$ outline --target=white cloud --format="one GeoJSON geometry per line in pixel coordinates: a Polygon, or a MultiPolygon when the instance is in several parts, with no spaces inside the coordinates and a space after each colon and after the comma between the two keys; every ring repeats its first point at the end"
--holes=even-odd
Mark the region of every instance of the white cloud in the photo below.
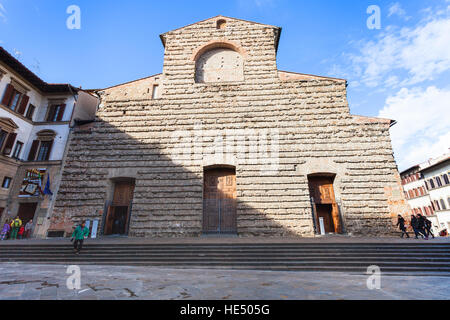
{"type": "Polygon", "coordinates": [[[379,117],[394,119],[399,122],[391,129],[391,134],[393,146],[400,169],[404,169],[409,166],[417,164],[427,160],[431,157],[436,157],[447,152],[450,145],[450,89],[439,89],[432,86],[424,90],[419,88],[411,89],[403,88],[394,95],[387,98],[384,109],[379,112],[379,117]]]}
{"type": "Polygon", "coordinates": [[[7,13],[5,8],[1,2],[0,4],[0,21],[6,22],[7,20],[6,13],[7,13]]]}
{"type": "Polygon", "coordinates": [[[405,28],[394,31],[388,31],[375,41],[371,41],[364,43],[360,50],[360,54],[351,56],[354,66],[363,70],[361,75],[364,83],[369,87],[373,87],[383,83],[387,76],[391,76],[394,71],[408,73],[408,78],[403,83],[403,85],[419,83],[428,80],[433,80],[435,76],[444,72],[450,70],[450,18],[444,18],[431,21],[414,29],[405,28]]]}
{"type": "Polygon", "coordinates": [[[394,16],[395,15],[402,18],[406,20],[408,20],[411,18],[406,16],[406,12],[402,7],[400,3],[396,2],[396,3],[390,5],[389,10],[388,17],[394,16]]]}

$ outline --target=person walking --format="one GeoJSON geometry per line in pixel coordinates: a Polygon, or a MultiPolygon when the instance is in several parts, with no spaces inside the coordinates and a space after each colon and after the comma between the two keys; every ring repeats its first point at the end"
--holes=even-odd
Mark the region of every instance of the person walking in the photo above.
{"type": "Polygon", "coordinates": [[[433,239],[435,238],[435,237],[432,231],[432,222],[424,216],[425,224],[425,231],[426,231],[428,238],[430,235],[430,233],[433,239]]]}
{"type": "Polygon", "coordinates": [[[30,219],[25,226],[25,231],[24,238],[26,239],[30,238],[31,233],[33,225],[33,220],[30,219]]]}
{"type": "Polygon", "coordinates": [[[74,241],[74,250],[76,254],[79,254],[82,248],[83,243],[85,238],[87,238],[89,234],[89,229],[85,226],[85,222],[83,221],[73,232],[71,241],[74,241]]]}
{"type": "Polygon", "coordinates": [[[7,239],[8,233],[10,232],[11,228],[10,222],[8,221],[6,221],[4,225],[0,234],[0,240],[2,240],[2,241],[7,239]]]}
{"type": "Polygon", "coordinates": [[[18,215],[12,222],[11,225],[12,230],[11,231],[11,235],[10,239],[12,240],[16,240],[17,238],[17,236],[21,226],[22,226],[22,222],[18,215]]]}
{"type": "Polygon", "coordinates": [[[401,237],[402,239],[406,233],[406,235],[407,238],[411,238],[410,237],[406,230],[405,223],[405,219],[400,215],[398,215],[398,221],[396,225],[396,227],[397,225],[402,232],[401,237]]]}
{"type": "Polygon", "coordinates": [[[425,236],[425,240],[428,240],[428,236],[425,229],[425,218],[420,214],[418,214],[418,219],[417,217],[418,225],[418,231],[424,235],[425,236]]]}
{"type": "Polygon", "coordinates": [[[419,239],[418,238],[419,235],[423,237],[421,238],[425,237],[421,234],[420,233],[418,227],[418,220],[416,216],[415,215],[411,215],[411,226],[415,234],[415,239],[419,239]]]}

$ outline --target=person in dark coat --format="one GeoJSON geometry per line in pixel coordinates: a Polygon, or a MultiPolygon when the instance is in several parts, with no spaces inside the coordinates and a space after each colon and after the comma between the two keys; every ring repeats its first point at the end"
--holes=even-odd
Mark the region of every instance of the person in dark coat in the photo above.
{"type": "Polygon", "coordinates": [[[425,236],[425,240],[428,240],[428,236],[425,229],[426,221],[425,223],[425,218],[420,214],[418,214],[418,219],[417,217],[418,223],[418,231],[424,235],[425,236]]]}
{"type": "Polygon", "coordinates": [[[415,234],[415,239],[418,239],[418,236],[421,235],[423,239],[423,235],[420,234],[418,227],[418,220],[416,216],[415,215],[411,215],[411,226],[415,234]]]}
{"type": "Polygon", "coordinates": [[[398,221],[396,225],[396,227],[397,225],[402,232],[401,237],[402,239],[405,234],[406,234],[406,237],[409,238],[410,238],[406,230],[405,223],[405,219],[400,215],[398,215],[398,221]]]}
{"type": "Polygon", "coordinates": [[[428,219],[425,217],[424,216],[425,224],[425,231],[426,231],[428,238],[431,235],[434,240],[435,237],[432,231],[432,222],[428,219]]]}

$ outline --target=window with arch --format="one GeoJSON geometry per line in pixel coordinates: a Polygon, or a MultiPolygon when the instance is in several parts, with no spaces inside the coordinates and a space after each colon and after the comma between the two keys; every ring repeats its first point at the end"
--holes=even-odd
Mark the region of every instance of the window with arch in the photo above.
{"type": "Polygon", "coordinates": [[[444,181],[446,185],[450,184],[450,182],[447,174],[445,174],[442,176],[444,181]]]}
{"type": "Polygon", "coordinates": [[[196,83],[206,83],[229,82],[239,82],[244,81],[244,59],[240,53],[230,48],[222,47],[215,47],[201,54],[196,61],[195,80],[196,83]]]}
{"type": "Polygon", "coordinates": [[[222,30],[226,28],[226,20],[222,19],[221,19],[217,21],[216,28],[218,29],[222,29],[222,30]]]}

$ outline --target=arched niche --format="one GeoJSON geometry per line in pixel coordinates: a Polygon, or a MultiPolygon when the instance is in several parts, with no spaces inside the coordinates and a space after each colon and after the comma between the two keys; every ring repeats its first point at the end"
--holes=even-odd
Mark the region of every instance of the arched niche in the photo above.
{"type": "Polygon", "coordinates": [[[240,82],[244,81],[244,57],[241,50],[232,44],[224,42],[212,43],[201,48],[196,53],[194,57],[195,61],[195,83],[210,83],[233,82],[240,82]]]}

